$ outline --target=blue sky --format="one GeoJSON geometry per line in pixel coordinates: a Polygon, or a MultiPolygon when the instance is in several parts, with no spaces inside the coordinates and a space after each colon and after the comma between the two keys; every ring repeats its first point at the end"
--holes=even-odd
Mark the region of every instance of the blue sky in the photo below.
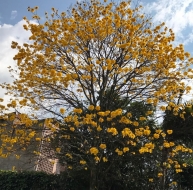
{"type": "MultiPolygon", "coordinates": [[[[16,0],[0,0],[0,59],[0,82],[10,82],[11,80],[10,75],[7,68],[10,64],[12,66],[15,64],[12,58],[17,51],[10,49],[11,41],[17,41],[22,44],[27,41],[30,35],[30,32],[26,32],[23,28],[24,21],[22,19],[25,15],[29,20],[32,15],[27,10],[28,6],[29,7],[39,6],[38,15],[42,18],[44,18],[44,12],[51,12],[51,8],[54,7],[60,12],[65,11],[73,4],[77,1],[75,0],[16,0]]],[[[185,46],[185,50],[190,52],[193,57],[193,0],[141,0],[138,2],[144,6],[143,12],[147,14],[152,16],[155,25],[164,21],[168,27],[173,29],[176,35],[176,39],[175,44],[183,43],[185,46]]],[[[4,92],[0,88],[0,98],[4,98],[4,92]]],[[[134,4],[138,0],[133,0],[134,4]]]]}
{"type": "Polygon", "coordinates": [[[29,19],[31,16],[31,15],[27,10],[28,7],[31,6],[29,7],[39,6],[38,15],[42,17],[43,17],[45,12],[47,11],[47,12],[51,11],[51,8],[54,7],[60,11],[62,12],[62,11],[66,10],[77,1],[75,0],[69,0],[71,1],[65,0],[0,0],[0,23],[1,25],[5,23],[8,24],[13,24],[13,25],[20,21],[23,17],[23,16],[27,16],[29,19]]]}

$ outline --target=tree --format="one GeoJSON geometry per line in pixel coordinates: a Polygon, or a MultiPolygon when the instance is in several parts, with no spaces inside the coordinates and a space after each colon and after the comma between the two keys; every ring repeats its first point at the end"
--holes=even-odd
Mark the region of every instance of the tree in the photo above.
{"type": "MultiPolygon", "coordinates": [[[[192,112],[193,114],[192,105],[192,101],[181,104],[183,105],[181,109],[175,110],[174,109],[171,105],[172,104],[168,105],[168,109],[165,112],[163,123],[162,128],[163,126],[164,131],[168,130],[169,127],[172,131],[173,129],[173,133],[169,138],[168,136],[168,140],[173,141],[180,143],[184,145],[184,147],[191,147],[193,146],[192,141],[192,133],[193,129],[192,122],[192,112]]],[[[175,178],[184,189],[191,189],[192,187],[191,179],[192,173],[192,155],[187,156],[186,152],[186,148],[184,148],[178,157],[178,161],[182,163],[182,162],[186,162],[187,167],[185,168],[184,169],[180,176],[176,176],[175,178]]],[[[178,103],[180,102],[179,100],[178,103]]]]}
{"type": "MultiPolygon", "coordinates": [[[[26,23],[23,29],[31,31],[30,42],[21,46],[16,42],[12,42],[12,48],[17,48],[18,52],[13,59],[17,61],[16,71],[18,75],[12,84],[2,84],[1,86],[7,89],[8,94],[16,98],[10,102],[9,106],[16,108],[28,106],[32,112],[30,118],[37,117],[36,113],[42,112],[57,120],[60,127],[52,129],[52,125],[49,125],[53,131],[57,129],[62,136],[58,140],[57,152],[65,153],[65,160],[68,164],[68,169],[87,169],[90,173],[90,190],[103,188],[102,180],[114,180],[124,169],[124,161],[136,155],[146,162],[145,156],[153,153],[164,147],[171,153],[164,162],[160,161],[163,167],[158,164],[153,180],[160,181],[164,167],[172,166],[168,162],[173,159],[173,154],[178,154],[179,149],[175,153],[171,152],[179,145],[165,140],[173,132],[169,128],[165,133],[160,129],[155,130],[145,121],[149,121],[153,110],[145,110],[146,114],[133,110],[132,105],[140,108],[138,101],[164,111],[165,105],[178,98],[182,90],[186,93],[190,93],[191,87],[185,85],[183,79],[189,79],[193,69],[188,68],[193,60],[189,53],[185,52],[182,44],[173,48],[172,42],[175,38],[174,32],[163,24],[153,26],[149,18],[141,12],[141,6],[132,8],[129,1],[118,4],[102,2],[94,0],[77,3],[67,13],[63,12],[59,14],[53,7],[51,17],[46,13],[47,22],[40,24],[40,18],[36,13],[37,7],[28,9],[34,14],[32,18],[37,19],[37,24],[31,23],[25,17],[26,23]],[[112,176],[108,179],[108,176],[104,176],[106,170],[112,171],[112,176]],[[119,169],[116,174],[115,166],[119,169]],[[69,152],[65,152],[67,147],[69,152]],[[132,117],[137,112],[136,116],[132,117]]],[[[151,180],[148,174],[143,180],[142,188],[147,181],[151,180]]],[[[127,172],[122,180],[126,183],[129,176],[127,172]]],[[[151,172],[151,162],[146,166],[151,172]]],[[[173,171],[178,172],[182,170],[173,168],[173,171]]],[[[127,169],[131,169],[130,165],[126,164],[127,169]]],[[[179,105],[171,104],[177,109],[179,105]]],[[[193,152],[188,147],[188,152],[193,152]]]]}

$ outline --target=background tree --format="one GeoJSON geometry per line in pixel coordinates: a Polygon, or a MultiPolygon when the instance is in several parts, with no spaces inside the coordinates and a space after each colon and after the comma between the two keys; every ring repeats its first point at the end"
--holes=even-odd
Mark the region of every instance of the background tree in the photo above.
{"type": "MultiPolygon", "coordinates": [[[[159,180],[163,175],[163,168],[169,166],[171,159],[174,163],[173,154],[178,154],[178,144],[167,141],[166,136],[172,134],[172,130],[163,131],[153,129],[153,123],[149,123],[149,117],[153,110],[148,110],[144,116],[139,109],[142,104],[137,102],[144,102],[145,108],[150,104],[158,109],[165,110],[164,103],[168,104],[179,97],[182,89],[185,93],[190,93],[191,87],[184,84],[183,79],[189,79],[189,73],[193,72],[189,67],[193,60],[188,52],[184,52],[183,45],[173,47],[172,43],[175,37],[173,31],[167,28],[164,23],[157,26],[152,26],[151,20],[140,11],[141,6],[132,8],[130,2],[110,3],[102,3],[95,0],[75,4],[67,13],[63,12],[59,14],[53,7],[51,17],[46,14],[47,21],[43,24],[39,23],[40,18],[36,13],[37,7],[28,9],[34,14],[32,18],[37,19],[38,24],[30,23],[25,17],[26,23],[23,29],[31,31],[30,43],[26,43],[21,46],[16,42],[12,42],[12,48],[17,48],[18,52],[13,59],[17,61],[16,69],[18,76],[12,84],[2,84],[1,86],[7,89],[9,94],[17,98],[8,104],[15,108],[29,106],[33,114],[28,118],[39,118],[35,113],[42,111],[47,116],[54,118],[58,121],[58,129],[52,127],[48,119],[47,123],[51,130],[58,130],[60,134],[57,151],[65,154],[65,158],[69,169],[80,168],[88,168],[90,175],[90,189],[105,189],[101,180],[108,180],[108,176],[102,176],[109,171],[115,172],[112,165],[116,162],[117,173],[113,173],[111,180],[118,176],[125,169],[131,169],[129,163],[124,165],[127,158],[134,157],[135,153],[146,163],[145,155],[166,147],[170,153],[162,167],[157,163],[153,178],[148,179],[149,175],[145,176],[139,188],[144,187],[145,181],[159,180]],[[171,152],[176,149],[176,153],[171,152]]],[[[129,176],[127,171],[123,179],[126,188],[129,176]]],[[[145,171],[151,172],[151,161],[145,167],[145,171]]],[[[144,175],[144,168],[140,169],[144,175]]],[[[177,109],[179,105],[172,106],[177,109]]],[[[193,151],[187,147],[188,152],[193,151]]],[[[177,172],[182,171],[178,168],[177,172]]]]}
{"type": "MultiPolygon", "coordinates": [[[[192,184],[190,180],[192,173],[192,155],[187,156],[187,151],[186,147],[191,147],[193,146],[192,141],[192,130],[193,132],[192,123],[192,112],[193,114],[192,105],[192,101],[183,104],[182,105],[180,109],[175,109],[173,108],[173,104],[171,103],[167,106],[167,110],[165,112],[164,118],[162,126],[164,131],[168,130],[169,128],[173,130],[173,134],[168,137],[167,136],[168,140],[172,140],[172,141],[180,143],[184,145],[184,147],[181,151],[181,152],[178,156],[178,161],[182,163],[182,162],[186,162],[187,167],[185,168],[180,176],[175,176],[176,180],[177,181],[178,181],[182,188],[186,189],[190,189],[192,188],[192,184]]],[[[180,101],[178,101],[179,105],[180,101]]]]}

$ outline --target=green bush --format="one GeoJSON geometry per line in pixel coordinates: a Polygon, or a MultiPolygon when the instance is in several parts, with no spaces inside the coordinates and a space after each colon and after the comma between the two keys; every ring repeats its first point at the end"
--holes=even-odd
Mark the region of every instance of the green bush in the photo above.
{"type": "Polygon", "coordinates": [[[73,174],[70,174],[65,172],[59,175],[47,174],[43,172],[28,171],[20,172],[4,171],[0,171],[0,189],[3,190],[85,190],[89,189],[89,184],[88,180],[85,179],[83,174],[81,171],[73,174]]]}
{"type": "Polygon", "coordinates": [[[10,171],[0,171],[0,185],[1,189],[6,190],[41,190],[52,190],[59,189],[58,184],[57,182],[59,177],[56,175],[51,175],[41,172],[30,171],[20,172],[19,173],[10,171]]]}

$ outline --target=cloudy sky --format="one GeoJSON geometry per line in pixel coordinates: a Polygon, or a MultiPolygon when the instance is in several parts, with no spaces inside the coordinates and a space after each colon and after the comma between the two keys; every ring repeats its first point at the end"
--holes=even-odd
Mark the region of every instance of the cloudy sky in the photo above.
{"type": "MultiPolygon", "coordinates": [[[[37,0],[0,0],[0,64],[0,82],[11,81],[10,75],[9,75],[7,67],[10,65],[14,65],[14,62],[12,58],[16,52],[10,48],[11,41],[16,41],[22,44],[22,43],[27,41],[30,33],[23,30],[23,25],[24,23],[22,19],[26,15],[30,20],[31,14],[27,11],[27,7],[39,6],[38,15],[44,20],[44,14],[47,10],[48,13],[51,12],[51,8],[54,7],[60,12],[67,10],[70,6],[76,2],[76,0],[37,0]]],[[[183,43],[185,46],[185,50],[190,52],[193,56],[193,0],[140,0],[140,2],[144,7],[144,12],[152,16],[155,24],[165,22],[168,27],[173,29],[176,35],[176,43],[183,43]]],[[[0,89],[0,98],[4,98],[4,93],[2,89],[0,89]]]]}

